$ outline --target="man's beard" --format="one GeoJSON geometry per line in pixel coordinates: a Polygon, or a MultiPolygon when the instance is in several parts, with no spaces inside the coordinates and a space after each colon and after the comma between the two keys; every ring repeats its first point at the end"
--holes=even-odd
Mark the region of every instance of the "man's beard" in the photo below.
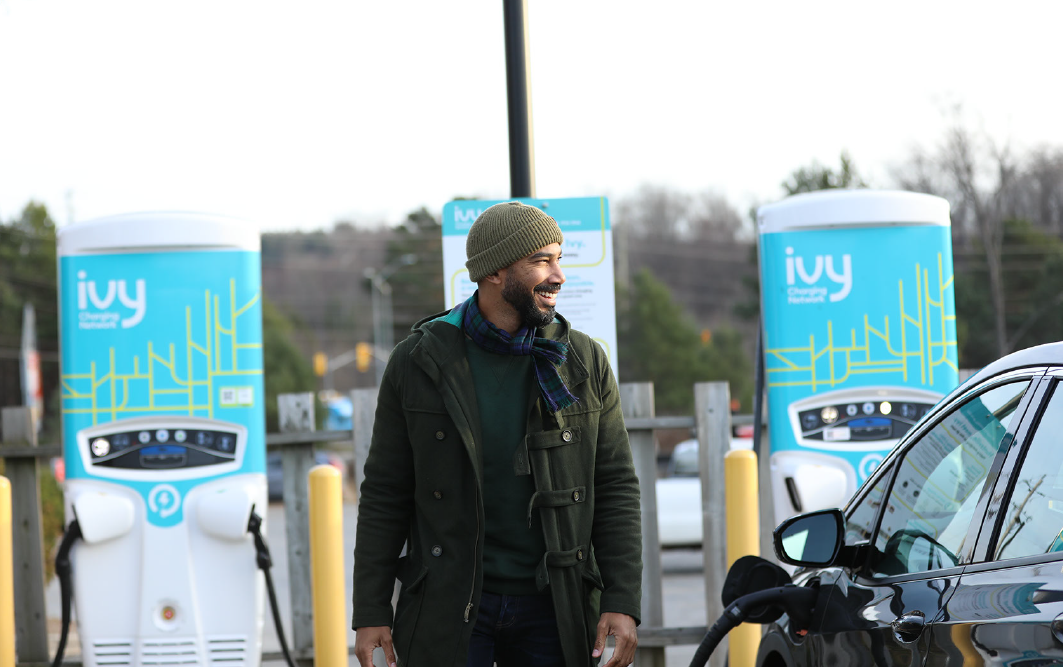
{"type": "Polygon", "coordinates": [[[544,310],[536,304],[534,292],[539,289],[545,289],[555,293],[559,290],[559,286],[554,286],[544,282],[537,286],[534,290],[530,290],[510,272],[506,280],[502,293],[502,297],[515,308],[521,319],[522,325],[531,328],[540,328],[549,324],[553,321],[555,313],[555,307],[551,306],[544,310]]]}

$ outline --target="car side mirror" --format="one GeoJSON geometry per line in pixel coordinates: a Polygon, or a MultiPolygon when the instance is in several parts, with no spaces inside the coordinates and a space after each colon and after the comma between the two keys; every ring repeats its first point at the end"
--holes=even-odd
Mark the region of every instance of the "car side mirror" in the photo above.
{"type": "Polygon", "coordinates": [[[828,509],[794,516],[786,520],[776,528],[773,534],[773,541],[776,554],[781,561],[792,565],[818,567],[830,566],[836,563],[843,544],[845,520],[841,511],[837,509],[828,509]]]}

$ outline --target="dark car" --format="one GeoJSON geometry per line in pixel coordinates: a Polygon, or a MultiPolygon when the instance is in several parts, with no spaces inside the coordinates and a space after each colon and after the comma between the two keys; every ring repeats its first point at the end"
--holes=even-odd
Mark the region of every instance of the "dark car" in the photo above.
{"type": "Polygon", "coordinates": [[[795,627],[787,615],[769,626],[760,646],[756,664],[769,667],[809,665],[1001,665],[1027,667],[1063,664],[1063,385],[1063,342],[1022,350],[991,364],[946,397],[902,439],[844,509],[817,512],[788,519],[775,532],[776,551],[783,561],[803,566],[795,575],[796,584],[819,587],[808,628],[795,627]]]}

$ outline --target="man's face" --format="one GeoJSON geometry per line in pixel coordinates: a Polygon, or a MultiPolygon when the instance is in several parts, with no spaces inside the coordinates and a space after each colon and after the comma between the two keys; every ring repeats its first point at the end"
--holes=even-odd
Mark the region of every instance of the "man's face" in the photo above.
{"type": "Polygon", "coordinates": [[[565,281],[564,273],[560,270],[561,244],[553,243],[516,262],[504,270],[505,274],[502,298],[516,310],[524,326],[536,328],[545,326],[553,320],[556,307],[556,298],[561,286],[565,281]]]}

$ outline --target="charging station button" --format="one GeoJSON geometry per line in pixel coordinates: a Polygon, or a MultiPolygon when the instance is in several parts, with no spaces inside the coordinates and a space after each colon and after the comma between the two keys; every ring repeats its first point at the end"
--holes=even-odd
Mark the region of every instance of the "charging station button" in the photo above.
{"type": "Polygon", "coordinates": [[[235,436],[228,434],[220,434],[217,441],[217,449],[225,453],[232,453],[235,448],[235,436]]]}
{"type": "Polygon", "coordinates": [[[820,417],[813,411],[806,411],[801,414],[801,423],[803,430],[807,432],[815,429],[820,426],[820,417]]]}

